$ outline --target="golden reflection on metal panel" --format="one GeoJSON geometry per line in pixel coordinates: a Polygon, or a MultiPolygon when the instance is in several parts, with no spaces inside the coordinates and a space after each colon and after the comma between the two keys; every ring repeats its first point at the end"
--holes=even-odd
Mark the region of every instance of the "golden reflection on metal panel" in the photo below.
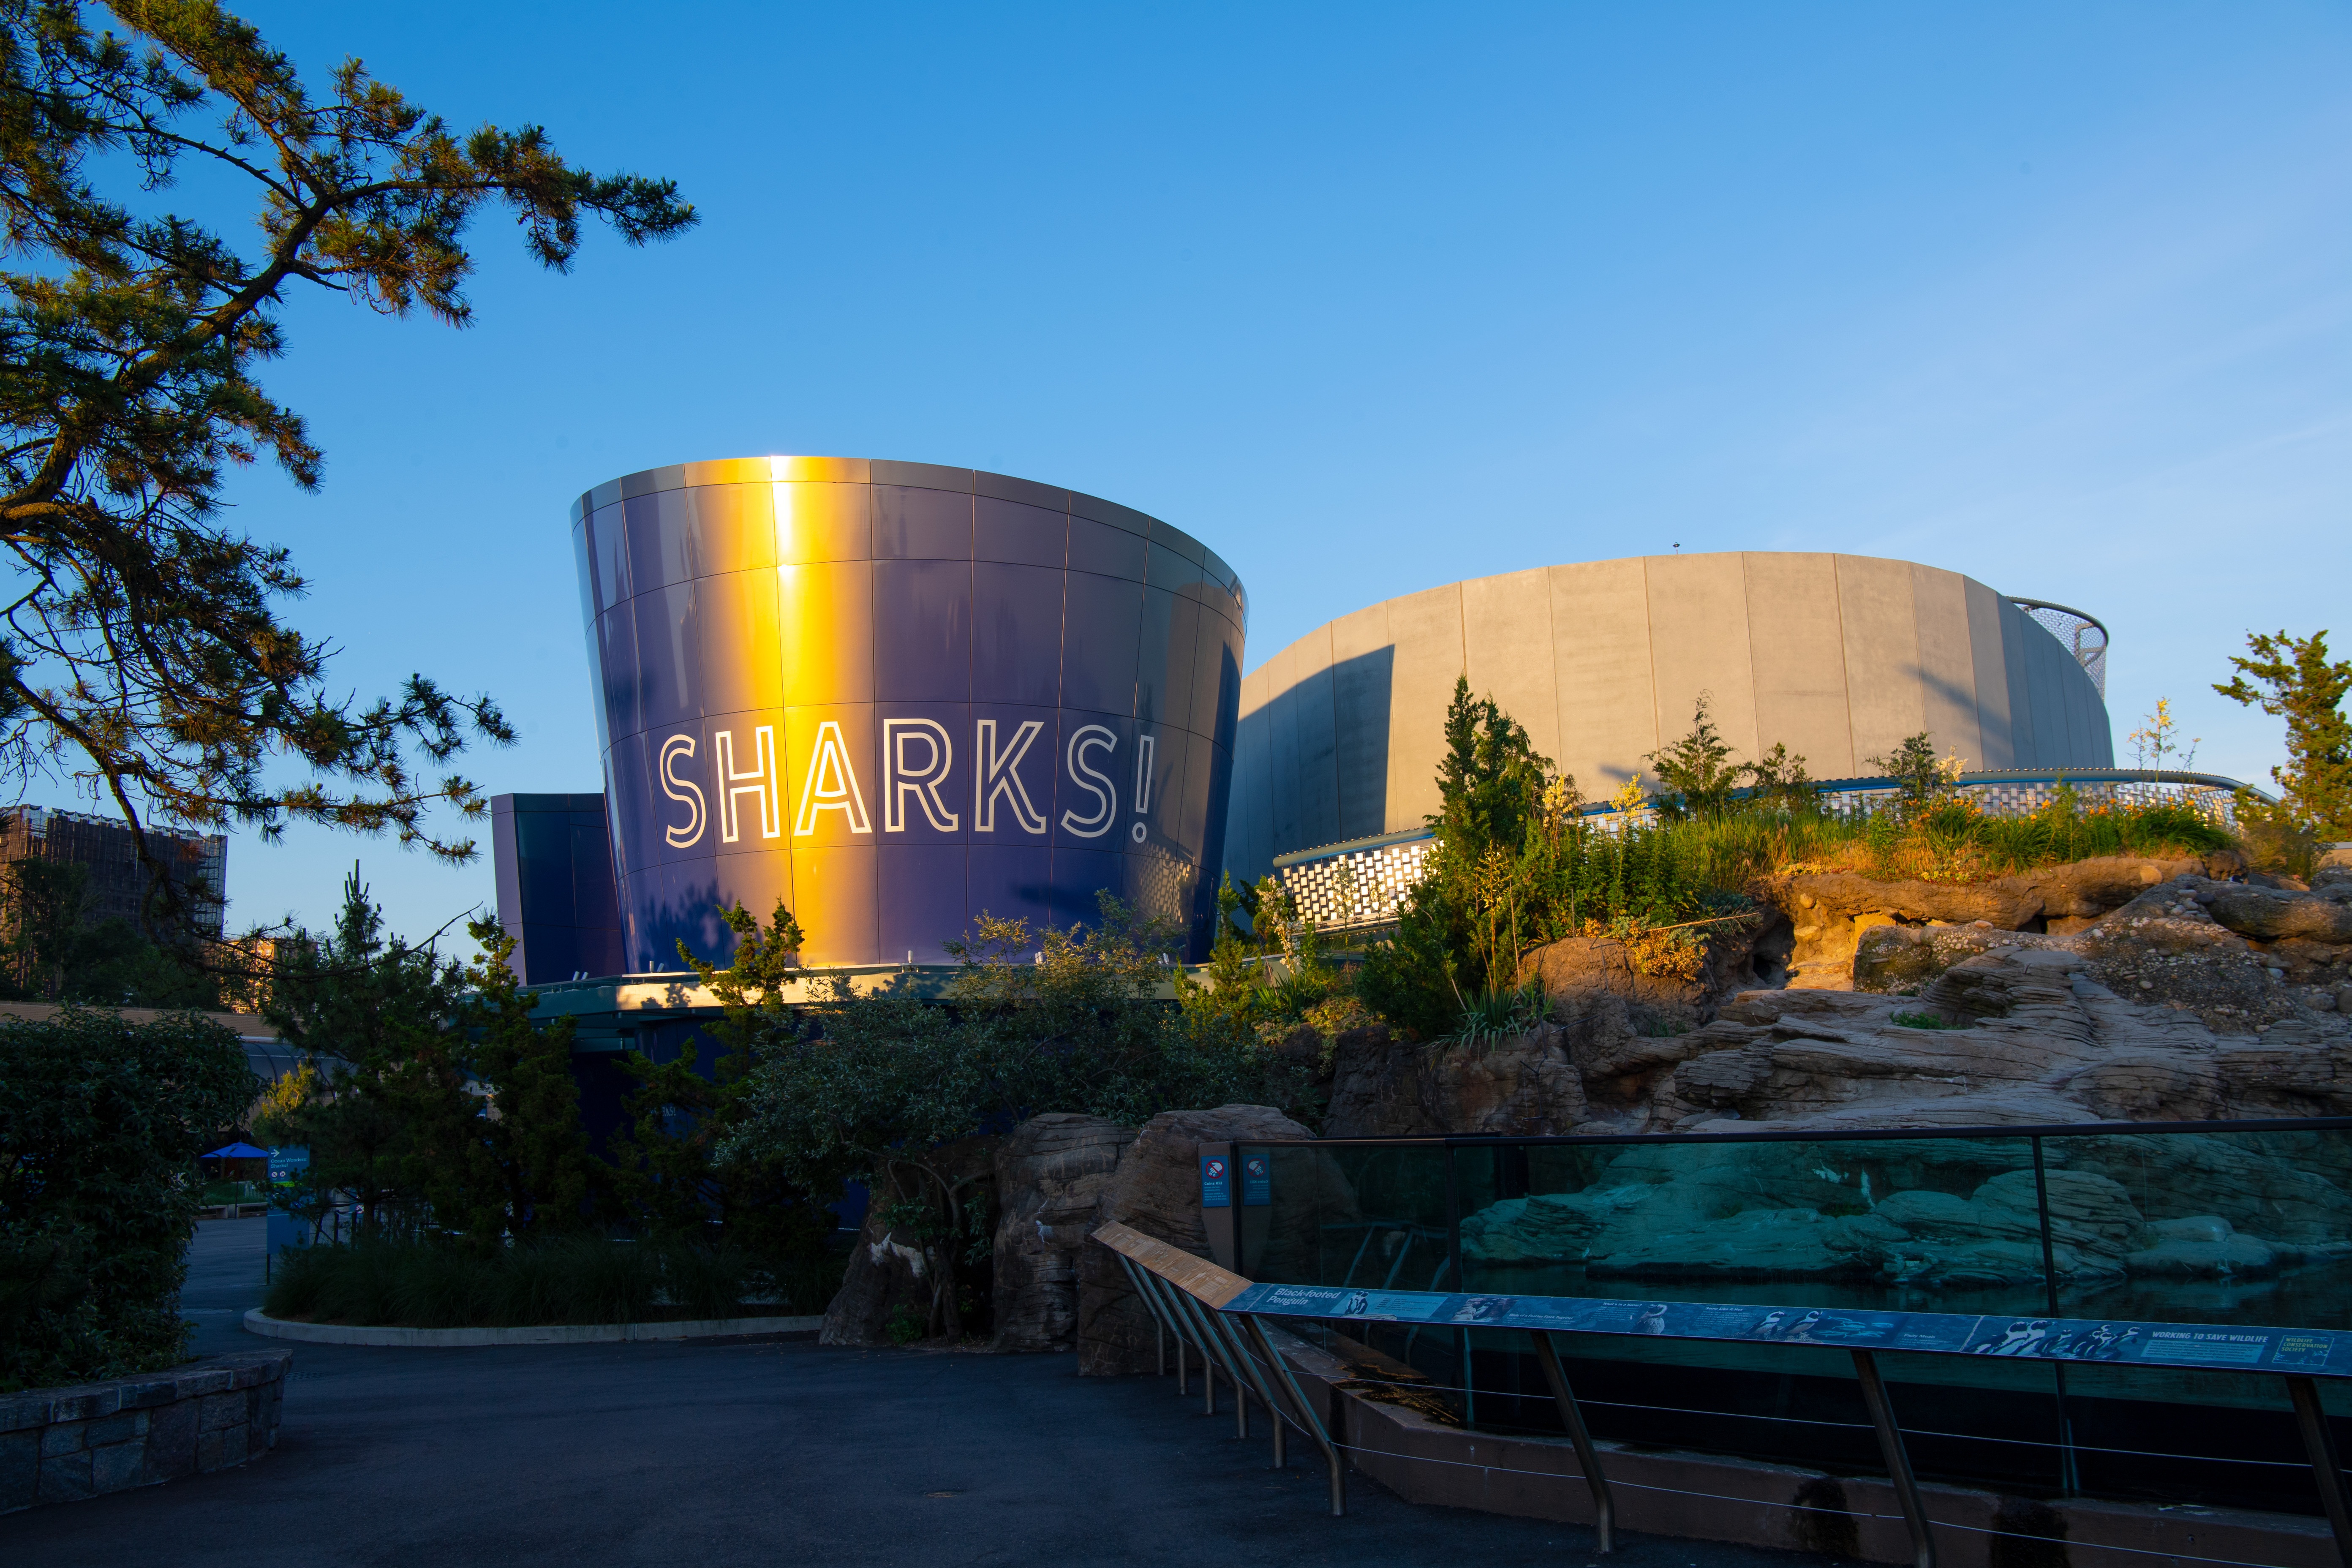
{"type": "MultiPolygon", "coordinates": [[[[1110,891],[1175,927],[1174,949],[1198,954],[1205,944],[1223,834],[1239,682],[1238,584],[1186,582],[1176,592],[1219,613],[1171,614],[1143,587],[1087,577],[1075,620],[1058,539],[1069,491],[967,469],[795,457],[697,462],[626,477],[591,494],[627,500],[585,512],[583,590],[610,632],[593,642],[608,716],[605,769],[627,963],[634,972],[677,970],[676,942],[723,958],[723,909],[739,900],[764,916],[782,899],[809,932],[803,961],[817,964],[944,960],[943,947],[980,911],[1058,925],[1096,919],[1097,893],[1110,891]],[[992,510],[983,549],[969,530],[927,528],[911,560],[908,520],[890,510],[887,540],[877,536],[877,483],[979,495],[992,510]]],[[[1198,542],[1138,512],[1087,501],[1123,529],[1165,541],[1170,561],[1213,559],[1198,542]]]]}

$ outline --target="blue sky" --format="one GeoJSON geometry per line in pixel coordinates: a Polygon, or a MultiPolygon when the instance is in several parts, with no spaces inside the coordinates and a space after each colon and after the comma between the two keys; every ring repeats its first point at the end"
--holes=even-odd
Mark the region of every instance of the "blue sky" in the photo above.
{"type": "MultiPolygon", "coordinates": [[[[477,226],[476,326],[384,320],[324,294],[296,300],[271,389],[309,416],[330,460],[316,495],[257,469],[235,484],[240,525],[291,547],[315,584],[294,617],[344,647],[338,680],[370,695],[414,670],[500,699],[523,737],[466,765],[491,791],[599,787],[564,509],[597,480],[683,458],[805,451],[976,465],[1099,493],[1168,519],[1213,544],[1253,590],[1252,664],[1337,614],[1436,583],[1547,563],[1681,549],[1820,549],[1913,558],[2099,614],[2114,630],[2109,695],[2118,742],[2159,695],[2173,697],[2208,768],[2257,780],[2279,756],[2275,725],[2210,693],[2248,628],[2322,628],[2346,602],[2352,440],[2352,14],[2315,5],[1116,7],[271,4],[241,9],[317,78],[346,53],[457,124],[541,122],[576,163],[675,176],[705,221],[683,240],[635,252],[598,236],[568,277],[531,268],[502,216],[477,226]]],[[[425,931],[493,894],[488,861],[451,870],[383,843],[302,830],[231,847],[232,922],[325,918],[355,855],[398,930],[425,931]]]]}

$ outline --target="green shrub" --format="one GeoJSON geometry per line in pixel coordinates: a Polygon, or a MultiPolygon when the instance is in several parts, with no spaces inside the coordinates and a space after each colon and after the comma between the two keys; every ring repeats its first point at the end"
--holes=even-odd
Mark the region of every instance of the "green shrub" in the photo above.
{"type": "MultiPolygon", "coordinates": [[[[410,1241],[367,1237],[352,1243],[290,1249],[280,1254],[264,1307],[271,1315],[353,1323],[431,1328],[641,1321],[661,1315],[666,1306],[691,1319],[737,1315],[752,1275],[740,1252],[672,1243],[640,1243],[575,1233],[493,1251],[444,1240],[410,1241]]],[[[792,1265],[789,1278],[776,1281],[790,1311],[819,1311],[840,1284],[842,1262],[833,1258],[792,1265]],[[821,1289],[823,1298],[813,1308],[800,1305],[821,1289]]]]}
{"type": "Polygon", "coordinates": [[[746,1258],[732,1250],[681,1247],[667,1248],[663,1258],[664,1289],[671,1302],[696,1318],[722,1318],[735,1314],[746,1291],[748,1269],[746,1258]]]}
{"type": "Polygon", "coordinates": [[[257,1089],[236,1037],[197,1015],[178,1015],[135,1026],[110,1013],[68,1009],[47,1020],[0,1020],[0,1389],[71,1383],[165,1367],[184,1359],[187,1330],[175,1310],[199,1189],[195,1159],[216,1136],[237,1122],[257,1089]]]}
{"type": "Polygon", "coordinates": [[[848,1259],[845,1255],[827,1252],[793,1258],[772,1268],[769,1274],[772,1291],[787,1312],[793,1315],[813,1315],[824,1312],[843,1286],[848,1259]]]}

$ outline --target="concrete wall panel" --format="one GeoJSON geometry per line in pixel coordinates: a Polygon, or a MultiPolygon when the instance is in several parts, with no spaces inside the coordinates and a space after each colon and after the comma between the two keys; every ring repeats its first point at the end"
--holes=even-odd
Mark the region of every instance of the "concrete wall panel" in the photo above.
{"type": "Polygon", "coordinates": [[[1467,676],[1475,694],[1493,697],[1504,710],[1527,728],[1536,752],[1557,761],[1560,742],[1557,676],[1551,659],[1528,657],[1529,650],[1552,647],[1551,605],[1547,574],[1539,569],[1464,583],[1462,605],[1467,676]]]}
{"type": "Polygon", "coordinates": [[[1913,564],[1913,592],[1919,655],[1918,662],[1925,724],[1940,756],[1957,752],[1970,770],[1985,768],[1986,747],[1981,737],[1975,690],[1976,672],[1970,647],[1965,577],[1947,571],[1913,564]]]}
{"type": "Polygon", "coordinates": [[[1870,757],[1889,753],[1907,737],[1927,728],[1918,668],[1918,639],[1911,566],[1904,562],[1840,555],[1837,562],[1854,760],[1858,773],[1871,771],[1870,757]]]}
{"type": "MultiPolygon", "coordinates": [[[[1278,845],[1303,848],[1314,841],[1308,837],[1299,772],[1298,706],[1294,693],[1300,678],[1303,660],[1299,645],[1295,643],[1276,655],[1269,662],[1270,679],[1276,693],[1269,706],[1271,772],[1275,788],[1274,835],[1278,845]]],[[[1320,628],[1313,636],[1328,640],[1328,632],[1320,628]]]]}
{"type": "Polygon", "coordinates": [[[2017,767],[2037,767],[2044,765],[2035,722],[2028,655],[2028,637],[2033,629],[2026,616],[2011,602],[2004,599],[2000,606],[2003,663],[2010,700],[2012,741],[2017,767]]]}
{"type": "Polygon", "coordinates": [[[1389,629],[1388,606],[1383,603],[1330,624],[1340,839],[1373,836],[1387,832],[1388,768],[1396,651],[1389,629]]]}
{"type": "Polygon", "coordinates": [[[2061,643],[2065,663],[2062,671],[2067,703],[2069,755],[2086,758],[2100,766],[2114,766],[2112,731],[2095,685],[2071,651],[2061,643]]]}
{"type": "Polygon", "coordinates": [[[1293,645],[1297,660],[1289,699],[1296,705],[1301,817],[1300,831],[1311,844],[1328,844],[1341,838],[1335,706],[1331,673],[1330,628],[1327,626],[1293,645]]]}
{"type": "Polygon", "coordinates": [[[1451,584],[1389,601],[1390,628],[1396,650],[1390,728],[1391,742],[1385,832],[1419,826],[1440,807],[1434,772],[1442,751],[1444,721],[1457,679],[1465,673],[1461,584],[1451,584]]]}
{"type": "Polygon", "coordinates": [[[1548,574],[1552,601],[1552,633],[1559,714],[1560,751],[1553,755],[1590,798],[1606,798],[1642,764],[1641,758],[1659,746],[1645,561],[1635,559],[1554,566],[1548,574]]]}
{"type": "Polygon", "coordinates": [[[1754,677],[1759,753],[1780,742],[1804,759],[1815,777],[1848,776],[1854,772],[1835,558],[1826,553],[1750,553],[1743,556],[1750,663],[1754,677]]]}
{"type": "Polygon", "coordinates": [[[1244,677],[1242,686],[1242,717],[1237,726],[1231,815],[1234,819],[1227,834],[1227,864],[1237,868],[1268,866],[1274,854],[1274,786],[1271,747],[1272,721],[1270,666],[1262,666],[1244,677]]]}
{"type": "Polygon", "coordinates": [[[2070,653],[1994,590],[1955,574],[1903,562],[1840,555],[1750,552],[1596,562],[1453,584],[1390,601],[1332,623],[1286,648],[1244,678],[1226,864],[1237,878],[1263,876],[1276,856],[1344,839],[1416,829],[1435,811],[1444,717],[1458,675],[1497,700],[1591,798],[1606,797],[1663,742],[1685,733],[1697,692],[1710,691],[1718,728],[1744,761],[1779,741],[1804,756],[1815,777],[1853,776],[1915,732],[1984,768],[2112,765],[2105,707],[2070,653]]]}
{"type": "Polygon", "coordinates": [[[1757,721],[1745,579],[1740,554],[1733,553],[1648,557],[1646,577],[1658,732],[1666,744],[1688,732],[1700,695],[1706,694],[1717,728],[1739,758],[1752,758],[1757,752],[1757,721]]]}
{"type": "Polygon", "coordinates": [[[2001,605],[2006,602],[1986,585],[1962,577],[1968,624],[1976,710],[1982,757],[1978,766],[1990,770],[2017,767],[2015,741],[2011,723],[2010,692],[2002,653],[2001,605]]]}
{"type": "Polygon", "coordinates": [[[2067,658],[2053,636],[2028,617],[2022,621],[2027,675],[2033,707],[2037,752],[2042,766],[2053,766],[2069,758],[2066,743],[2068,726],[2062,664],[2067,658]]]}

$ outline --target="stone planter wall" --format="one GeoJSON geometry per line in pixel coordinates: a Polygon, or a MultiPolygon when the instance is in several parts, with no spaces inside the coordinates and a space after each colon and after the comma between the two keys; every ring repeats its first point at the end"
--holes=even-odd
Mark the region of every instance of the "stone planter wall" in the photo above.
{"type": "Polygon", "coordinates": [[[170,1371],[78,1386],[32,1390],[0,1397],[0,1512],[89,1497],[235,1466],[275,1446],[282,1394],[292,1352],[272,1351],[216,1356],[170,1371]]]}

